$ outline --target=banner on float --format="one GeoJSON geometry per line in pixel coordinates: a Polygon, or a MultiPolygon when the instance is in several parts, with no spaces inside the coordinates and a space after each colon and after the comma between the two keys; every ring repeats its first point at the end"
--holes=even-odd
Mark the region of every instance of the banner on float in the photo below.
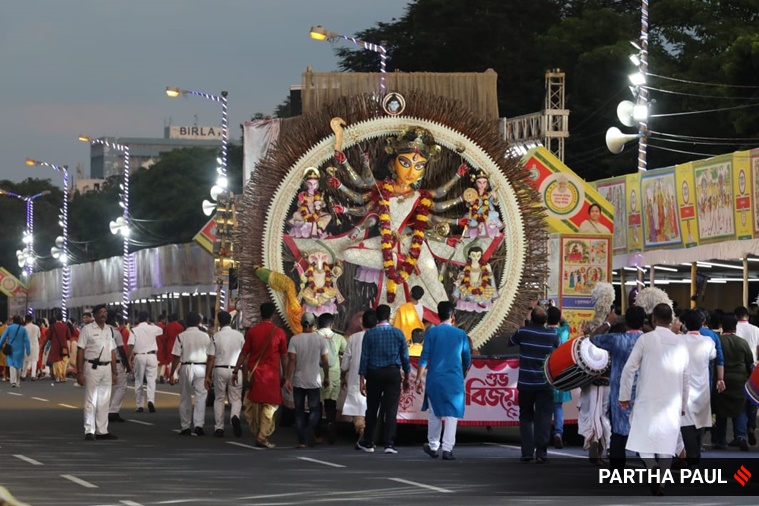
{"type": "Polygon", "coordinates": [[[614,207],[590,185],[581,179],[548,150],[542,146],[530,150],[522,159],[523,170],[528,171],[528,182],[539,194],[546,211],[546,219],[550,233],[568,234],[573,233],[589,233],[612,234],[614,226],[614,207]],[[596,222],[590,219],[590,207],[596,203],[601,209],[600,218],[596,222]]]}
{"type": "Polygon", "coordinates": [[[642,238],[643,234],[642,227],[642,217],[641,206],[642,200],[640,194],[640,173],[636,173],[625,176],[626,181],[627,201],[627,221],[628,225],[627,232],[627,236],[628,252],[638,252],[643,250],[643,243],[642,238]]]}
{"type": "Polygon", "coordinates": [[[651,249],[682,246],[682,240],[680,226],[680,221],[677,210],[675,171],[671,168],[665,170],[649,171],[641,177],[640,189],[642,200],[643,236],[643,244],[646,249],[651,249]]]}
{"type": "Polygon", "coordinates": [[[759,148],[750,151],[751,181],[753,204],[753,210],[752,217],[754,236],[759,239],[759,148]]]}
{"type": "Polygon", "coordinates": [[[27,289],[20,280],[4,268],[0,267],[0,292],[10,298],[25,298],[27,295],[27,289]]]}
{"type": "Polygon", "coordinates": [[[732,160],[733,154],[728,154],[701,161],[693,162],[694,170],[696,210],[699,244],[708,244],[735,239],[736,232],[735,223],[735,211],[733,191],[733,167],[732,160]]]}
{"type": "Polygon", "coordinates": [[[675,172],[676,174],[678,205],[684,248],[690,248],[698,245],[698,227],[696,217],[695,186],[693,174],[693,168],[691,163],[676,166],[675,172]]]}
{"type": "Polygon", "coordinates": [[[627,190],[626,188],[627,178],[622,177],[605,180],[596,184],[596,188],[599,194],[605,198],[612,206],[614,210],[613,241],[613,250],[614,254],[627,253],[628,233],[627,190]]]}
{"type": "Polygon", "coordinates": [[[563,311],[568,308],[583,309],[592,308],[594,304],[591,295],[592,291],[599,282],[610,282],[611,258],[610,252],[611,236],[585,236],[565,235],[561,237],[560,262],[559,268],[560,276],[560,306],[563,311]]]}
{"type": "Polygon", "coordinates": [[[564,309],[562,312],[562,316],[566,321],[570,329],[570,339],[584,335],[584,329],[586,325],[591,322],[594,316],[595,312],[593,309],[564,309]]]}
{"type": "Polygon", "coordinates": [[[748,152],[738,152],[733,154],[733,190],[735,201],[735,215],[736,237],[739,240],[746,240],[753,239],[752,207],[751,188],[751,160],[748,152]]]}

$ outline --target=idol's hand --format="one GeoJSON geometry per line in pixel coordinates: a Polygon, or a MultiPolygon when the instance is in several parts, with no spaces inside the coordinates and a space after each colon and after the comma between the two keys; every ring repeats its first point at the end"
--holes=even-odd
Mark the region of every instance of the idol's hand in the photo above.
{"type": "Polygon", "coordinates": [[[342,214],[344,213],[346,209],[341,205],[332,205],[331,207],[332,211],[336,214],[342,214]]]}
{"type": "Polygon", "coordinates": [[[463,178],[470,170],[466,163],[462,163],[458,168],[457,172],[457,176],[461,178],[463,178]]]}
{"type": "Polygon", "coordinates": [[[337,150],[335,150],[334,157],[335,161],[340,164],[344,164],[346,162],[347,158],[344,152],[337,150]]]}
{"type": "Polygon", "coordinates": [[[335,177],[330,175],[327,180],[327,183],[330,187],[338,189],[343,186],[340,180],[335,177]]]}

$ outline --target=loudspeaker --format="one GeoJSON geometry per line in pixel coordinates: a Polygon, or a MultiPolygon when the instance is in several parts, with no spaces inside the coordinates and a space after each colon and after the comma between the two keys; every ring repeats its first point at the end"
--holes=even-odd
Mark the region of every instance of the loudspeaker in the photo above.
{"type": "Polygon", "coordinates": [[[626,143],[641,137],[641,134],[625,134],[615,127],[610,127],[607,131],[605,139],[607,147],[611,153],[618,154],[622,152],[626,143]]]}

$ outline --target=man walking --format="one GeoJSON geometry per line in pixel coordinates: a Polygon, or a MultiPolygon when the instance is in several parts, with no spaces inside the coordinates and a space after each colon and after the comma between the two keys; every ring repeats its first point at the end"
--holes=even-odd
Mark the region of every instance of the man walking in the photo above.
{"type": "MultiPolygon", "coordinates": [[[[652,318],[653,330],[642,335],[635,344],[628,360],[623,369],[618,403],[624,410],[629,409],[635,373],[638,372],[636,399],[631,416],[631,426],[626,449],[639,454],[649,468],[659,467],[668,470],[671,465],[671,459],[676,453],[681,417],[686,411],[689,383],[688,369],[689,361],[688,349],[683,338],[670,331],[673,315],[671,307],[664,302],[654,306],[652,318]]],[[[660,483],[651,483],[651,494],[662,495],[663,489],[660,483]]]]}
{"type": "Polygon", "coordinates": [[[416,386],[417,393],[424,393],[424,402],[421,410],[429,409],[428,428],[428,441],[423,448],[430,457],[437,458],[441,444],[440,439],[444,420],[445,426],[442,442],[442,460],[454,460],[453,449],[455,443],[457,420],[464,417],[465,384],[464,379],[471,365],[471,352],[469,346],[469,339],[466,332],[454,326],[453,317],[455,306],[449,300],[438,303],[438,314],[441,324],[430,328],[425,335],[423,349],[418,364],[416,386]]]}
{"type": "Polygon", "coordinates": [[[307,312],[302,315],[301,321],[303,332],[292,337],[288,349],[288,365],[285,386],[288,392],[293,392],[298,443],[297,448],[304,448],[308,437],[312,442],[321,417],[320,387],[329,385],[329,355],[328,345],[322,336],[315,332],[316,318],[313,313],[307,312]],[[305,405],[307,401],[309,412],[308,423],[305,414],[305,405]],[[323,371],[323,379],[320,378],[319,369],[320,364],[323,371]]]}
{"type": "Polygon", "coordinates": [[[176,336],[185,330],[183,326],[179,323],[177,314],[173,313],[168,317],[168,323],[162,335],[157,338],[158,350],[158,362],[160,365],[158,374],[160,379],[160,383],[164,383],[172,363],[172,351],[176,336]]]}
{"type": "Polygon", "coordinates": [[[346,342],[343,336],[333,331],[334,317],[331,313],[322,313],[318,318],[318,328],[317,333],[321,335],[328,344],[329,356],[329,376],[330,382],[328,387],[322,387],[321,392],[321,399],[323,403],[327,425],[327,436],[329,444],[334,444],[336,437],[337,400],[340,392],[340,360],[346,349],[346,342]]]}
{"type": "MultiPolygon", "coordinates": [[[[287,343],[284,331],[272,322],[276,309],[273,303],[267,302],[260,305],[261,323],[250,328],[247,332],[244,345],[237,361],[232,378],[233,384],[241,382],[237,374],[247,362],[247,373],[252,383],[244,402],[245,414],[250,429],[256,439],[257,446],[265,448],[275,447],[268,439],[275,430],[275,414],[278,408],[283,403],[281,388],[284,382],[283,375],[287,370],[287,343]]],[[[233,428],[235,423],[233,418],[233,428]]]]}
{"type": "Polygon", "coordinates": [[[559,346],[559,337],[553,329],[545,327],[547,320],[547,315],[544,308],[536,306],[531,313],[529,326],[520,328],[511,338],[511,344],[520,347],[519,361],[518,392],[520,415],[521,461],[528,462],[535,458],[537,463],[546,463],[553,406],[553,389],[546,381],[543,371],[543,364],[552,351],[559,346]]]}
{"type": "Polygon", "coordinates": [[[104,303],[93,307],[94,321],[82,328],[77,345],[81,351],[77,356],[77,380],[79,384],[84,385],[84,422],[85,440],[105,439],[118,439],[108,431],[108,415],[112,384],[117,380],[116,357],[116,346],[113,329],[105,323],[108,315],[108,311],[104,303]]]}
{"type": "Polygon", "coordinates": [[[229,399],[230,407],[230,415],[233,431],[236,437],[241,437],[242,433],[240,421],[240,415],[242,404],[242,382],[232,380],[237,377],[238,371],[235,367],[244,343],[244,335],[230,327],[231,315],[225,311],[221,311],[216,315],[220,326],[219,331],[214,335],[209,348],[206,368],[205,387],[207,391],[213,386],[215,394],[214,403],[214,416],[215,426],[214,437],[224,437],[225,400],[229,399]]]}
{"type": "MultiPolygon", "coordinates": [[[[735,334],[744,339],[747,343],[752,353],[754,365],[757,363],[757,356],[759,349],[759,328],[749,322],[749,314],[747,308],[740,306],[734,310],[734,314],[738,321],[737,324],[735,334]]],[[[747,399],[745,407],[747,422],[747,431],[748,441],[751,446],[756,445],[757,440],[755,435],[757,412],[757,406],[747,399]]]]}
{"type": "Polygon", "coordinates": [[[158,365],[157,356],[157,338],[164,332],[156,325],[149,323],[149,313],[143,311],[138,314],[138,325],[132,328],[128,342],[130,349],[130,361],[133,365],[135,378],[135,389],[136,413],[144,413],[145,392],[143,383],[146,379],[147,401],[147,406],[150,413],[155,413],[155,395],[158,365]]]}
{"type": "Polygon", "coordinates": [[[116,366],[117,374],[117,378],[113,385],[109,410],[109,422],[125,422],[126,420],[120,415],[120,411],[126,392],[128,379],[128,375],[132,373],[132,369],[129,358],[130,354],[129,348],[127,344],[130,334],[129,330],[125,327],[122,316],[111,309],[108,314],[107,324],[115,328],[113,333],[116,346],[116,354],[117,362],[116,366]]]}
{"type": "Polygon", "coordinates": [[[170,385],[180,384],[180,400],[179,409],[181,428],[180,435],[190,435],[201,436],[206,435],[203,428],[204,424],[207,393],[205,386],[205,378],[207,354],[211,341],[207,333],[200,330],[201,316],[196,312],[190,312],[187,316],[187,329],[177,336],[172,351],[173,359],[170,374],[170,385]],[[196,402],[193,408],[193,395],[196,402]]]}
{"type": "Polygon", "coordinates": [[[346,389],[346,396],[342,411],[343,415],[352,417],[357,438],[357,444],[363,439],[366,421],[365,415],[367,407],[365,395],[360,392],[359,377],[359,370],[363,339],[366,331],[376,326],[377,322],[376,312],[372,310],[365,310],[361,316],[362,330],[349,336],[347,346],[341,364],[341,386],[346,389]]]}
{"type": "Polygon", "coordinates": [[[389,323],[392,308],[385,304],[377,306],[376,312],[379,323],[364,334],[359,371],[360,390],[367,398],[366,426],[363,439],[357,443],[358,448],[369,453],[374,452],[374,433],[380,404],[385,415],[384,434],[385,454],[398,454],[397,450],[394,446],[394,439],[396,430],[398,405],[402,386],[406,392],[409,388],[410,364],[406,339],[402,331],[389,323]]]}
{"type": "Polygon", "coordinates": [[[37,380],[37,363],[39,358],[40,346],[40,340],[41,332],[40,327],[33,323],[31,314],[27,314],[24,319],[25,323],[25,327],[30,343],[30,354],[26,356],[21,373],[21,379],[25,380],[28,371],[30,371],[30,376],[32,381],[37,380]]]}
{"type": "Polygon", "coordinates": [[[30,353],[30,342],[25,328],[21,324],[23,319],[18,315],[14,315],[12,319],[12,324],[7,327],[0,338],[0,348],[8,345],[12,347],[12,352],[6,356],[7,365],[10,369],[10,381],[13,387],[20,387],[20,382],[21,370],[24,365],[25,359],[30,353]]]}
{"type": "MultiPolygon", "coordinates": [[[[51,344],[48,354],[47,362],[52,364],[51,368],[51,372],[55,379],[55,382],[66,382],[66,372],[68,361],[68,344],[71,339],[71,333],[67,324],[63,322],[63,317],[60,309],[55,316],[56,320],[49,331],[49,340],[51,344]]],[[[81,370],[77,369],[77,377],[80,377],[81,370]]],[[[103,322],[106,320],[104,316],[103,322]]]]}

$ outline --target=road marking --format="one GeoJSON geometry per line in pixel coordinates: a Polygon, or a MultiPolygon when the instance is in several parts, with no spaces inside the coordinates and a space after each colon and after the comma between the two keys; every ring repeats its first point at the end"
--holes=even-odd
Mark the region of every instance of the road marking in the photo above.
{"type": "Polygon", "coordinates": [[[10,392],[6,392],[10,395],[18,396],[22,396],[24,395],[20,393],[10,392]]]}
{"type": "Polygon", "coordinates": [[[182,499],[172,500],[162,501],[154,504],[179,504],[183,503],[200,502],[204,500],[205,499],[198,499],[192,498],[194,499],[182,499]]]}
{"type": "MultiPolygon", "coordinates": [[[[168,395],[177,396],[181,396],[181,394],[176,392],[170,392],[166,391],[156,390],[156,393],[160,393],[168,395]]],[[[126,388],[133,390],[135,390],[135,387],[131,386],[129,386],[126,388]]]]}
{"type": "Polygon", "coordinates": [[[61,477],[71,481],[82,486],[86,488],[99,488],[98,486],[72,475],[64,474],[65,475],[60,475],[61,477]]]}
{"type": "Polygon", "coordinates": [[[434,486],[412,481],[399,478],[387,478],[390,480],[409,485],[411,485],[430,490],[443,493],[451,493],[454,491],[434,486]]]}
{"type": "Polygon", "coordinates": [[[142,506],[142,504],[140,503],[129,500],[120,500],[119,502],[127,506],[142,506]]]}
{"type": "Polygon", "coordinates": [[[129,422],[135,423],[143,425],[151,426],[155,425],[152,423],[134,419],[127,419],[128,423],[129,422]]]}
{"type": "Polygon", "coordinates": [[[78,407],[76,406],[60,403],[57,405],[64,407],[74,409],[78,409],[78,407]]]}
{"type": "Polygon", "coordinates": [[[264,448],[261,448],[254,446],[236,442],[232,441],[227,441],[227,444],[233,445],[237,446],[254,450],[261,450],[264,448]]]}
{"type": "Polygon", "coordinates": [[[44,465],[42,463],[34,459],[18,454],[13,455],[13,456],[32,465],[40,466],[44,465]]]}
{"type": "MultiPolygon", "coordinates": [[[[552,455],[556,455],[582,459],[587,458],[586,456],[582,455],[577,455],[569,453],[552,450],[548,450],[548,453],[552,455]]],[[[520,446],[502,444],[490,442],[484,442],[483,445],[495,446],[505,448],[518,450],[522,451],[520,446]]]]}
{"type": "Polygon", "coordinates": [[[339,468],[343,468],[347,467],[345,465],[337,464],[329,462],[311,458],[307,457],[297,457],[297,459],[301,460],[320,464],[332,467],[339,468]]]}
{"type": "Polygon", "coordinates": [[[47,399],[36,397],[31,397],[32,399],[44,402],[49,402],[49,400],[47,399]]]}

